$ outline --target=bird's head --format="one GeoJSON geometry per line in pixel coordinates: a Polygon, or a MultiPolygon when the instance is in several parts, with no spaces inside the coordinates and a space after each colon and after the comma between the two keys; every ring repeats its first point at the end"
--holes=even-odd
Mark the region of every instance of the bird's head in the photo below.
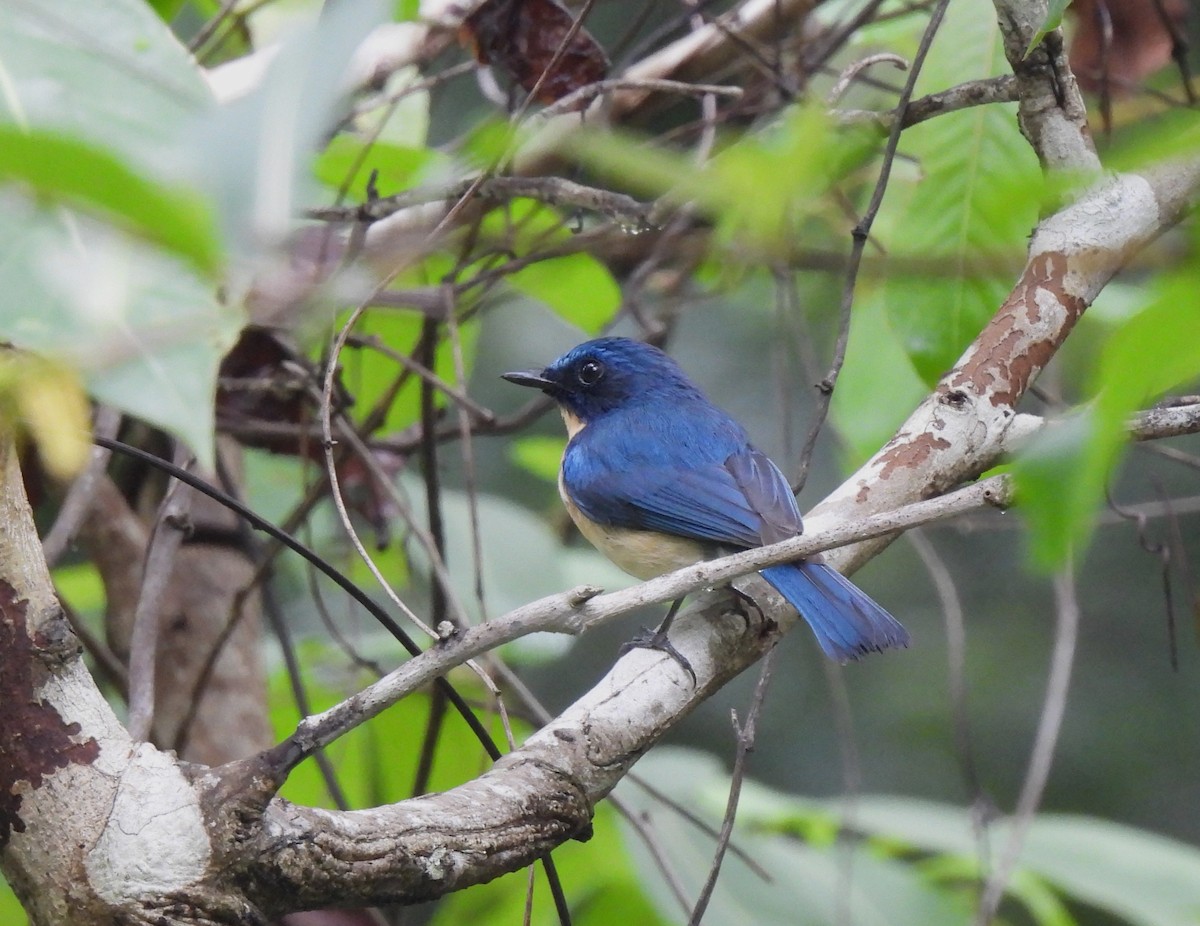
{"type": "MultiPolygon", "coordinates": [[[[648,398],[699,394],[675,362],[658,348],[626,338],[607,337],[586,342],[576,346],[540,371],[502,373],[503,378],[516,384],[540,389],[554,399],[581,426],[618,409],[638,404],[648,398]]],[[[572,420],[567,417],[568,429],[572,427],[572,420]]]]}

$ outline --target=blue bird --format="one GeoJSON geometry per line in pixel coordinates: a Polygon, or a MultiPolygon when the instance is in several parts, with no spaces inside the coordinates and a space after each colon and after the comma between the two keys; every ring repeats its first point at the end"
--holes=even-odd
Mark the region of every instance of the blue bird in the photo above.
{"type": "MultiPolygon", "coordinates": [[[[709,401],[672,358],[653,346],[625,338],[606,337],[580,344],[540,371],[504,373],[504,380],[542,390],[558,403],[569,436],[560,471],[559,490],[567,510],[583,535],[619,567],[642,580],[730,552],[776,542],[802,533],[802,518],[789,484],[774,462],[751,445],[743,427],[709,401]]],[[[766,568],[760,573],[808,622],[825,654],[839,663],[870,653],[909,644],[904,627],[846,578],[816,558],[766,568]]],[[[658,633],[658,647],[671,652],[664,635],[675,608],[658,633]]]]}

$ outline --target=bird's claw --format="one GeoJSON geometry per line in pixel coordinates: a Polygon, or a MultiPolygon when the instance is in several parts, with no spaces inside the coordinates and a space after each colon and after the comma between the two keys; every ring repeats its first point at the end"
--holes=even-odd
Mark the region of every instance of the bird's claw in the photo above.
{"type": "Polygon", "coordinates": [[[751,620],[750,608],[757,613],[759,620],[763,622],[767,620],[766,615],[752,596],[730,584],[727,589],[736,600],[735,611],[744,619],[746,626],[746,630],[750,630],[751,620]]]}
{"type": "Polygon", "coordinates": [[[620,655],[624,655],[633,649],[640,648],[656,650],[664,653],[677,662],[690,676],[693,686],[697,684],[697,677],[688,659],[680,653],[670,641],[668,635],[660,629],[655,631],[643,630],[620,648],[620,655]]]}

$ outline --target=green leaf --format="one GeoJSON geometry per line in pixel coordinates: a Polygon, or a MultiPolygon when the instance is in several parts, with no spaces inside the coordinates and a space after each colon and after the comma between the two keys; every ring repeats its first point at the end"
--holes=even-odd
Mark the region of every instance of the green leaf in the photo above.
{"type": "MultiPolygon", "coordinates": [[[[595,335],[612,320],[620,304],[621,290],[606,266],[586,252],[578,252],[536,261],[504,277],[513,289],[545,304],[565,321],[578,327],[586,334],[595,335]]],[[[481,237],[494,238],[499,245],[518,259],[533,255],[558,243],[569,241],[572,235],[557,211],[539,202],[528,199],[516,199],[489,212],[481,224],[481,237]]]]}
{"type": "Polygon", "coordinates": [[[108,0],[98,3],[76,3],[71,0],[42,0],[36,3],[0,3],[0,68],[6,77],[0,88],[0,121],[25,128],[56,129],[118,153],[123,159],[148,171],[165,171],[177,162],[178,133],[186,121],[212,105],[211,95],[190,55],[148,5],[140,0],[108,0]]]}
{"type": "Polygon", "coordinates": [[[0,875],[0,921],[10,926],[26,926],[28,919],[26,913],[2,875],[0,875]]]}
{"type": "MultiPolygon", "coordinates": [[[[950,367],[999,307],[1023,265],[1028,234],[1036,221],[1041,187],[1039,164],[1019,132],[1011,107],[991,105],[950,113],[910,128],[903,136],[900,153],[917,159],[923,175],[914,188],[890,189],[875,229],[888,254],[884,296],[892,322],[921,377],[931,385],[950,367]]],[[[940,40],[934,44],[921,75],[918,93],[997,73],[1007,67],[992,5],[981,0],[951,4],[940,40]]]]}
{"type": "Polygon", "coordinates": [[[1115,330],[1102,352],[1092,392],[1096,397],[1089,410],[1048,426],[1018,459],[1015,470],[1019,503],[1031,527],[1031,553],[1035,564],[1045,569],[1059,568],[1074,549],[1082,551],[1091,536],[1096,511],[1103,500],[1106,486],[1126,444],[1126,424],[1131,414],[1171,389],[1200,375],[1200,313],[1195,312],[1194,295],[1200,285],[1200,267],[1159,277],[1156,296],[1147,307],[1115,330]]]}
{"type": "MultiPolygon", "coordinates": [[[[1096,907],[1137,926],[1194,926],[1200,905],[1200,849],[1137,829],[1087,817],[1052,814],[1038,815],[1030,825],[1015,878],[1031,873],[1069,899],[1096,907]]],[[[855,800],[851,824],[857,830],[929,852],[976,857],[981,849],[969,812],[964,808],[907,798],[861,796],[855,800]]],[[[1028,890],[1029,881],[1017,885],[1031,911],[1055,925],[1061,920],[1060,913],[1028,890]]],[[[990,847],[983,848],[989,858],[996,858],[1010,836],[1007,820],[989,824],[990,847]]],[[[836,812],[841,804],[829,803],[830,810],[836,812]]]]}
{"type": "Polygon", "coordinates": [[[202,283],[182,261],[82,216],[36,208],[21,196],[0,196],[0,289],[8,296],[0,305],[0,336],[25,349],[58,359],[78,371],[92,396],[181,436],[205,463],[211,463],[213,434],[213,395],[218,362],[240,328],[238,313],[219,307],[209,285],[202,283]]]}
{"type": "Polygon", "coordinates": [[[93,210],[107,220],[129,232],[177,253],[203,274],[215,278],[223,260],[210,213],[198,196],[188,191],[169,189],[141,175],[112,153],[84,141],[52,131],[24,130],[0,123],[0,178],[24,184],[44,198],[93,210]]]}
{"type": "Polygon", "coordinates": [[[1200,850],[1184,843],[1103,820],[1063,815],[1041,815],[1033,822],[1020,862],[1069,896],[1138,926],[1189,926],[1196,923],[1200,906],[1200,850]]]}
{"type": "Polygon", "coordinates": [[[651,147],[633,138],[593,132],[576,133],[566,142],[572,154],[586,165],[604,175],[619,178],[621,186],[637,193],[695,205],[716,222],[723,240],[739,251],[754,250],[770,254],[789,253],[806,221],[815,216],[838,213],[827,193],[879,146],[879,134],[874,128],[835,126],[823,107],[805,105],[791,107],[778,122],[758,135],[743,138],[725,148],[701,167],[685,156],[651,147]]]}
{"type": "Polygon", "coordinates": [[[420,10],[420,0],[395,0],[393,18],[397,21],[401,22],[414,20],[418,18],[420,10]]]}
{"type": "MultiPolygon", "coordinates": [[[[212,460],[212,401],[218,360],[240,327],[240,317],[218,305],[212,285],[197,275],[196,266],[216,267],[212,239],[195,204],[173,192],[181,181],[170,173],[185,159],[184,128],[212,102],[194,62],[151,8],[140,0],[79,4],[69,0],[47,0],[34,4],[0,4],[0,66],[5,76],[0,93],[0,121],[7,139],[20,131],[49,144],[55,168],[41,175],[39,190],[53,190],[61,174],[63,195],[100,206],[122,226],[174,246],[174,253],[130,236],[110,224],[60,206],[45,209],[10,186],[0,190],[0,287],[7,296],[0,308],[0,339],[66,362],[78,371],[92,395],[181,436],[206,464],[212,460]],[[75,153],[82,159],[77,166],[67,163],[75,153]]],[[[28,165],[21,175],[32,179],[39,166],[28,165]]]]}
{"type": "Polygon", "coordinates": [[[1135,172],[1167,159],[1195,157],[1200,150],[1200,111],[1189,108],[1171,108],[1166,111],[1118,128],[1112,144],[1102,152],[1107,170],[1118,172],[1135,172]]]}
{"type": "Polygon", "coordinates": [[[531,435],[513,441],[510,445],[509,455],[517,465],[543,480],[557,484],[560,463],[565,445],[565,439],[538,435],[531,435]]]}
{"type": "Polygon", "coordinates": [[[1019,510],[1031,529],[1029,537],[1031,556],[1034,564],[1047,571],[1061,566],[1073,549],[1081,552],[1090,528],[1095,509],[1102,497],[1105,484],[1115,462],[1118,445],[1107,439],[1103,453],[1098,442],[1094,409],[1087,409],[1050,423],[1020,456],[1014,466],[1019,510]]]}
{"type": "Polygon", "coordinates": [[[845,362],[840,373],[831,401],[831,420],[848,447],[847,469],[852,469],[863,462],[893,435],[927,391],[914,369],[909,357],[893,329],[882,299],[879,286],[862,290],[855,302],[845,362]]]}
{"type": "Polygon", "coordinates": [[[1041,926],[1077,926],[1076,921],[1060,895],[1044,879],[1026,871],[1016,871],[1008,882],[1008,894],[1023,905],[1034,921],[1041,926]]]}
{"type": "Polygon", "coordinates": [[[458,151],[470,165],[485,171],[495,171],[517,150],[530,133],[526,126],[513,124],[506,120],[494,118],[475,124],[467,133],[458,151]]]}
{"type": "Polygon", "coordinates": [[[588,335],[598,334],[612,319],[620,305],[621,295],[619,287],[606,267],[588,253],[579,252],[534,263],[506,277],[506,282],[516,290],[544,303],[564,320],[577,326],[588,335]]]}
{"type": "Polygon", "coordinates": [[[75,613],[102,619],[106,598],[104,586],[96,566],[90,561],[84,561],[74,564],[56,567],[53,571],[53,577],[56,593],[66,600],[75,613]]]}
{"type": "Polygon", "coordinates": [[[332,189],[339,190],[344,187],[351,200],[361,203],[368,198],[367,186],[372,173],[376,173],[376,190],[380,196],[388,196],[411,188],[419,182],[429,166],[438,158],[434,149],[408,147],[381,142],[368,146],[365,141],[355,136],[339,135],[331,141],[314,163],[314,172],[318,180],[332,189]]]}
{"type": "Polygon", "coordinates": [[[1036,48],[1049,33],[1059,28],[1065,11],[1071,0],[1049,0],[1047,14],[1042,24],[1032,38],[1022,57],[1027,58],[1032,51],[1036,48]]]}
{"type": "MultiPolygon", "coordinates": [[[[344,353],[342,359],[344,370],[343,381],[355,399],[355,415],[362,419],[381,401],[390,400],[383,426],[384,431],[398,431],[417,421],[420,416],[421,379],[415,374],[404,375],[404,368],[386,353],[363,348],[344,353]],[[405,382],[393,396],[394,386],[402,375],[405,382]]],[[[358,333],[366,337],[373,337],[394,351],[411,355],[421,335],[425,322],[425,317],[415,312],[388,310],[371,312],[359,323],[358,333]]],[[[434,372],[444,383],[457,384],[453,346],[449,338],[440,338],[435,353],[434,372]]],[[[479,325],[474,320],[459,328],[463,353],[464,373],[469,377],[474,357],[479,325]]],[[[449,402],[440,389],[435,396],[435,406],[443,409],[449,402]]]]}
{"type": "Polygon", "coordinates": [[[186,0],[150,0],[150,5],[164,22],[170,23],[183,6],[186,0]]]}
{"type": "MultiPolygon", "coordinates": [[[[1024,906],[1034,921],[1041,926],[1077,926],[1075,921],[1060,894],[1042,878],[1027,870],[1020,869],[1014,872],[1007,883],[1007,894],[1024,906]]],[[[985,867],[977,857],[950,855],[940,855],[923,862],[919,865],[925,874],[948,885],[956,883],[973,892],[987,872],[985,867]]]]}
{"type": "Polygon", "coordinates": [[[307,15],[289,29],[262,78],[249,93],[196,119],[189,134],[186,163],[198,186],[210,195],[230,250],[245,262],[268,253],[294,233],[296,215],[320,198],[310,170],[313,152],[322,147],[341,116],[344,103],[344,72],[354,50],[386,13],[384,0],[361,0],[355,3],[330,4],[318,15],[307,15]]]}
{"type": "MultiPolygon", "coordinates": [[[[852,876],[847,878],[847,846],[828,843],[812,844],[785,831],[782,822],[831,816],[822,808],[816,816],[809,813],[812,803],[788,798],[747,783],[742,807],[733,841],[770,875],[767,882],[735,856],[727,856],[705,922],[767,926],[838,922],[840,914],[863,926],[960,926],[969,910],[954,891],[944,890],[914,866],[865,848],[853,853],[852,876]]],[[[638,765],[639,774],[710,824],[719,827],[729,784],[729,774],[717,759],[691,750],[658,748],[638,765]]],[[[643,789],[621,785],[618,792],[642,817],[655,836],[656,850],[679,879],[687,896],[695,897],[710,867],[715,840],[698,832],[693,824],[647,796],[643,789]]],[[[631,831],[627,836],[643,879],[665,917],[678,918],[678,903],[660,877],[656,861],[631,831]]]]}
{"type": "Polygon", "coordinates": [[[360,112],[354,119],[355,128],[365,136],[386,143],[408,147],[426,149],[429,122],[430,94],[428,89],[418,89],[423,85],[424,75],[414,65],[392,71],[379,93],[379,98],[392,101],[360,112]]]}

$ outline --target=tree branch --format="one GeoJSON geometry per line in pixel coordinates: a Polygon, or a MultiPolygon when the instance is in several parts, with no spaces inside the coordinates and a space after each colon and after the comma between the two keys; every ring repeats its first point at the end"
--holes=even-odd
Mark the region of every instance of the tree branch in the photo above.
{"type": "Polygon", "coordinates": [[[1061,30],[1052,30],[1034,49],[1029,46],[1048,15],[1045,0],[994,0],[1006,55],[1017,81],[1019,98],[1018,121],[1022,132],[1047,170],[1099,175],[1101,167],[1088,128],[1086,108],[1065,54],[1061,30]]]}
{"type": "Polygon", "coordinates": [[[550,205],[588,210],[637,227],[647,226],[655,203],[643,203],[623,194],[588,186],[559,177],[478,176],[441,188],[409,190],[392,196],[375,199],[361,205],[312,209],[308,214],[309,218],[325,221],[344,222],[374,222],[414,206],[440,202],[455,202],[467,196],[487,201],[505,201],[520,197],[531,198],[550,205]]]}
{"type": "MultiPolygon", "coordinates": [[[[1106,283],[1143,246],[1178,221],[1200,190],[1200,158],[1161,166],[1142,174],[1118,175],[1085,192],[1077,201],[1041,222],[1031,239],[1028,261],[1019,281],[993,318],[960,359],[883,448],[808,516],[809,529],[821,530],[828,516],[840,520],[851,512],[892,510],[914,499],[937,494],[973,478],[992,467],[1011,443],[1010,430],[1017,421],[1016,405],[1106,283]]],[[[841,553],[836,561],[840,568],[852,568],[876,553],[888,541],[878,540],[841,553]]]]}
{"type": "MultiPolygon", "coordinates": [[[[943,496],[840,525],[818,534],[810,533],[778,543],[697,564],[626,589],[601,595],[595,587],[583,586],[567,593],[549,596],[442,640],[438,644],[329,710],[302,720],[290,739],[293,749],[283,750],[289,767],[452,668],[505,643],[536,632],[581,634],[650,604],[673,600],[706,588],[719,586],[769,565],[797,560],[838,546],[887,535],[985,507],[1004,507],[1011,498],[1007,477],[995,477],[943,496]]],[[[783,606],[767,611],[772,620],[787,625],[797,616],[783,606]]],[[[717,672],[712,652],[702,655],[710,674],[717,672]]],[[[695,663],[698,690],[705,687],[705,672],[695,663]]]]}

